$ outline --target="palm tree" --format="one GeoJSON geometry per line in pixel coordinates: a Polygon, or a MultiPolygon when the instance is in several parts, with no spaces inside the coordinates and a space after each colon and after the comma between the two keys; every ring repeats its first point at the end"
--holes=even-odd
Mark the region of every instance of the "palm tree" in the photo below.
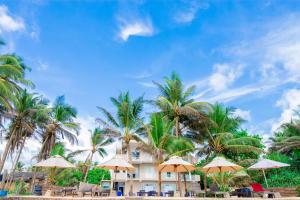
{"type": "Polygon", "coordinates": [[[88,173],[88,171],[91,165],[92,165],[93,159],[94,154],[98,152],[98,153],[103,159],[107,153],[105,149],[105,145],[106,146],[113,143],[113,139],[111,138],[106,138],[105,133],[106,132],[98,128],[96,128],[92,131],[91,132],[91,137],[90,139],[91,147],[90,149],[80,150],[72,153],[75,154],[86,152],[89,152],[88,156],[85,163],[87,165],[84,177],[84,182],[86,181],[88,173]]]}
{"type": "Polygon", "coordinates": [[[9,117],[11,118],[11,122],[9,126],[9,130],[7,136],[6,135],[7,141],[4,151],[2,155],[2,159],[0,165],[0,172],[2,171],[6,160],[9,153],[14,153],[15,149],[19,149],[19,152],[16,158],[15,164],[19,161],[20,154],[23,148],[27,137],[31,136],[37,129],[37,127],[42,121],[47,119],[47,115],[46,108],[47,103],[42,97],[35,94],[35,93],[31,94],[26,91],[28,90],[21,90],[16,96],[13,100],[14,109],[13,113],[9,113],[9,117]]]}
{"type": "MultiPolygon", "coordinates": [[[[153,113],[150,117],[150,123],[145,127],[147,138],[148,143],[142,143],[142,148],[153,155],[156,161],[156,165],[159,166],[164,160],[173,155],[183,156],[187,153],[193,151],[194,147],[192,143],[185,138],[181,137],[177,137],[172,134],[174,123],[163,116],[163,113],[153,113]]],[[[158,171],[158,177],[159,195],[161,190],[161,173],[162,172],[158,171]]]]}
{"type": "MultiPolygon", "coordinates": [[[[164,119],[162,114],[160,113],[155,113],[150,116],[150,121],[149,125],[146,126],[146,130],[148,142],[147,144],[142,147],[146,149],[146,150],[154,155],[156,162],[157,167],[163,162],[166,154],[166,147],[169,146],[172,140],[172,132],[174,123],[166,119],[167,118],[164,119]]],[[[161,173],[162,172],[158,171],[158,192],[160,195],[161,189],[161,173]]]]}
{"type": "Polygon", "coordinates": [[[281,126],[281,132],[277,133],[276,132],[276,137],[272,139],[273,141],[272,145],[272,149],[276,150],[277,151],[289,154],[295,150],[299,150],[300,148],[300,121],[299,119],[295,119],[290,122],[291,123],[286,123],[281,126]]]}
{"type": "Polygon", "coordinates": [[[191,96],[195,90],[195,86],[193,85],[185,89],[184,85],[178,75],[174,71],[170,78],[166,77],[164,79],[165,83],[164,85],[157,82],[153,82],[157,86],[160,91],[160,94],[156,101],[156,105],[160,108],[161,112],[171,120],[175,122],[175,130],[176,136],[180,136],[182,132],[182,128],[180,124],[183,121],[188,117],[192,118],[196,118],[199,120],[206,119],[206,114],[205,114],[209,107],[208,103],[204,102],[195,102],[191,97],[191,96]]]}
{"type": "Polygon", "coordinates": [[[21,85],[32,86],[32,83],[24,78],[25,76],[25,72],[28,68],[23,63],[22,59],[14,54],[11,55],[7,54],[3,54],[5,55],[0,55],[0,105],[7,109],[11,110],[12,108],[11,102],[14,98],[14,94],[15,96],[21,89],[21,85]]]}
{"type": "Polygon", "coordinates": [[[55,144],[61,139],[65,138],[72,144],[78,143],[77,138],[78,133],[79,129],[79,124],[73,121],[75,117],[76,119],[77,113],[76,109],[72,106],[66,103],[64,96],[59,96],[55,101],[50,113],[50,118],[47,123],[43,129],[44,129],[43,133],[40,135],[42,139],[42,146],[38,158],[40,160],[48,158],[55,144]],[[73,130],[75,133],[74,135],[73,130]]]}
{"type": "Polygon", "coordinates": [[[209,114],[210,124],[206,124],[206,129],[207,143],[203,145],[200,149],[199,154],[206,154],[207,158],[211,155],[217,155],[227,153],[225,152],[242,153],[257,152],[259,153],[263,151],[259,148],[260,144],[260,140],[256,139],[257,138],[247,136],[243,137],[234,137],[234,133],[240,129],[240,125],[245,121],[238,116],[235,116],[234,113],[235,109],[231,108],[225,107],[221,104],[217,103],[212,106],[211,112],[210,110],[209,114]]]}
{"type": "Polygon", "coordinates": [[[100,119],[102,118],[97,119],[104,127],[104,132],[108,135],[120,138],[124,144],[124,147],[127,148],[127,153],[130,164],[132,161],[131,149],[129,143],[133,140],[138,141],[142,141],[141,137],[137,134],[141,129],[142,125],[142,121],[141,114],[143,109],[143,105],[145,101],[142,96],[132,101],[128,92],[124,92],[126,93],[122,93],[116,98],[111,97],[110,99],[116,109],[116,118],[108,111],[101,107],[97,107],[102,113],[105,116],[106,120],[100,119]]]}

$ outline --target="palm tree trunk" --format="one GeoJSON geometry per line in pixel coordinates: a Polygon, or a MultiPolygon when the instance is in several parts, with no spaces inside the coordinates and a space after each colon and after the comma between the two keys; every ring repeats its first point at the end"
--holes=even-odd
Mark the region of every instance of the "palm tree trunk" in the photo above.
{"type": "Polygon", "coordinates": [[[89,169],[91,165],[93,156],[94,153],[92,151],[90,158],[88,160],[87,167],[84,178],[84,182],[86,182],[87,177],[89,169]]]}
{"type": "Polygon", "coordinates": [[[0,163],[0,174],[1,174],[4,167],[4,165],[8,155],[10,147],[11,147],[11,142],[12,142],[15,135],[15,129],[13,129],[13,131],[12,131],[8,141],[7,142],[4,150],[2,155],[2,159],[0,163]]]}
{"type": "MultiPolygon", "coordinates": [[[[161,191],[161,187],[162,183],[161,176],[161,172],[158,170],[158,194],[160,197],[161,191]]],[[[157,169],[158,169],[159,163],[157,163],[157,169]]]]}
{"type": "MultiPolygon", "coordinates": [[[[8,182],[7,181],[7,185],[9,188],[13,180],[13,175],[16,169],[17,164],[20,158],[21,153],[24,147],[26,139],[26,136],[24,136],[21,142],[21,145],[19,150],[17,154],[14,162],[12,168],[11,172],[11,176],[8,182]]],[[[6,186],[3,187],[6,188],[6,186]]]]}
{"type": "Polygon", "coordinates": [[[185,196],[187,193],[187,186],[186,173],[183,173],[184,182],[185,190],[185,196]]]}
{"type": "Polygon", "coordinates": [[[204,190],[206,193],[207,189],[207,177],[205,172],[204,177],[204,190]]]}
{"type": "Polygon", "coordinates": [[[180,197],[182,197],[181,185],[181,181],[180,172],[178,172],[178,190],[180,194],[180,197]]]}
{"type": "Polygon", "coordinates": [[[178,137],[180,134],[180,128],[179,121],[179,117],[176,117],[175,120],[175,126],[176,136],[178,137]]]}
{"type": "MultiPolygon", "coordinates": [[[[127,145],[126,143],[127,147],[128,162],[131,164],[132,164],[132,157],[131,153],[130,140],[127,145]]],[[[131,174],[130,179],[130,189],[129,193],[130,195],[133,194],[133,187],[132,178],[133,178],[131,174]]]]}

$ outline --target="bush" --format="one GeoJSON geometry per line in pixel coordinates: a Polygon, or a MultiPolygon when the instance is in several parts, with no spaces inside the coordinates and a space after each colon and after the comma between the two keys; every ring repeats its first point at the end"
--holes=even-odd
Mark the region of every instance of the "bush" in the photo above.
{"type": "Polygon", "coordinates": [[[78,185],[81,180],[82,180],[83,174],[80,170],[76,169],[64,169],[60,172],[58,172],[55,178],[55,184],[59,186],[74,186],[78,185]]]}
{"type": "Polygon", "coordinates": [[[87,178],[87,182],[93,184],[100,184],[100,181],[103,180],[110,180],[110,174],[108,170],[99,168],[94,168],[90,170],[89,170],[87,178]]]}

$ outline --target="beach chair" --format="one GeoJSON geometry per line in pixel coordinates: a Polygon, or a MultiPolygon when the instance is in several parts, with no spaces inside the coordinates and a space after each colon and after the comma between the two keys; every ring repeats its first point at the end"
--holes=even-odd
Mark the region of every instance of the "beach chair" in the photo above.
{"type": "Polygon", "coordinates": [[[174,197],[174,191],[169,191],[165,193],[165,196],[172,197],[174,197]]]}
{"type": "Polygon", "coordinates": [[[83,196],[88,195],[93,196],[93,193],[97,187],[97,185],[93,184],[83,183],[85,182],[80,182],[78,189],[74,190],[72,194],[72,196],[78,196],[85,197],[83,196]]]}
{"type": "Polygon", "coordinates": [[[269,190],[265,190],[262,186],[262,185],[258,183],[255,183],[251,184],[251,185],[253,192],[253,197],[256,196],[262,197],[265,198],[280,198],[281,196],[279,192],[274,192],[269,190]]]}
{"type": "Polygon", "coordinates": [[[215,197],[216,198],[219,196],[226,198],[229,198],[230,196],[229,192],[226,192],[220,191],[219,186],[218,188],[217,184],[214,184],[214,183],[210,185],[209,190],[207,193],[209,195],[211,195],[215,197]]]}

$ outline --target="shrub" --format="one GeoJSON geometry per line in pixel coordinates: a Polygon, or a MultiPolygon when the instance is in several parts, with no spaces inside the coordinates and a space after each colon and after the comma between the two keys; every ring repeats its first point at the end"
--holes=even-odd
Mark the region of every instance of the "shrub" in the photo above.
{"type": "Polygon", "coordinates": [[[89,170],[87,178],[87,182],[93,184],[100,184],[100,181],[103,180],[110,180],[110,174],[108,170],[99,168],[94,168],[90,170],[89,170]]]}

